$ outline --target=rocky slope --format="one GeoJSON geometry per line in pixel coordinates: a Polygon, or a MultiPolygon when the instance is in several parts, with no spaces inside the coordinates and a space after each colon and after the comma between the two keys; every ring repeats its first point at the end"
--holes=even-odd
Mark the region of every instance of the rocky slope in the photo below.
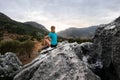
{"type": "Polygon", "coordinates": [[[21,71],[14,77],[14,80],[100,80],[100,78],[93,73],[88,67],[88,66],[93,69],[95,69],[97,67],[101,68],[102,67],[101,64],[97,64],[99,63],[99,61],[97,57],[93,63],[92,61],[94,56],[92,55],[95,55],[91,53],[91,55],[92,56],[88,56],[90,53],[86,52],[85,51],[86,48],[86,51],[90,51],[91,50],[90,46],[91,47],[94,45],[91,43],[86,43],[82,44],[72,43],[62,42],[64,43],[60,43],[57,48],[53,49],[47,48],[50,50],[43,50],[39,56],[29,64],[25,65],[21,71]],[[91,61],[91,63],[88,63],[88,61],[91,61]],[[83,49],[84,47],[84,51],[83,49]],[[80,55],[81,53],[81,57],[80,55]],[[86,54],[83,54],[84,53],[86,54]]]}

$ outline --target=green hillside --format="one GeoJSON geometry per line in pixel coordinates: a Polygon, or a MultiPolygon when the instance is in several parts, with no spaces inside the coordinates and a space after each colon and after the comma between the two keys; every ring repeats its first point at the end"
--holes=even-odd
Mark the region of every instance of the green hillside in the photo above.
{"type": "Polygon", "coordinates": [[[9,33],[23,35],[27,35],[35,37],[37,37],[37,36],[42,38],[44,36],[48,34],[48,31],[44,30],[45,29],[36,28],[36,27],[32,25],[19,22],[18,22],[14,20],[13,20],[4,14],[2,13],[0,13],[0,33],[8,32],[9,33]]]}

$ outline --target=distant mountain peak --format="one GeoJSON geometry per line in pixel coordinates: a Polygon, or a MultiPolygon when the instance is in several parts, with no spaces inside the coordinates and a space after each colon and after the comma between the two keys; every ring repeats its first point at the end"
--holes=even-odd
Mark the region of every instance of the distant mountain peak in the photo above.
{"type": "Polygon", "coordinates": [[[27,24],[28,24],[40,29],[42,29],[48,32],[49,32],[44,26],[36,22],[32,21],[28,21],[24,23],[27,24]]]}
{"type": "Polygon", "coordinates": [[[7,16],[1,12],[0,11],[0,16],[7,16]]]}
{"type": "Polygon", "coordinates": [[[0,13],[0,20],[4,20],[11,21],[12,19],[6,15],[1,12],[0,13]]]}
{"type": "Polygon", "coordinates": [[[94,35],[95,30],[99,27],[97,26],[89,26],[91,27],[80,28],[72,27],[62,31],[58,32],[58,35],[61,37],[70,39],[68,38],[76,39],[80,39],[78,38],[85,39],[91,39],[94,35]]]}

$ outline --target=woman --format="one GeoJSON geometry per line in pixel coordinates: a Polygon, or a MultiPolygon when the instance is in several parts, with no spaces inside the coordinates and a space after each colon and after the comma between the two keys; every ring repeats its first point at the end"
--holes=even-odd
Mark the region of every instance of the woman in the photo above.
{"type": "Polygon", "coordinates": [[[51,31],[46,37],[45,35],[44,42],[44,48],[52,47],[56,47],[58,42],[57,41],[57,34],[55,32],[55,26],[51,26],[51,31]]]}

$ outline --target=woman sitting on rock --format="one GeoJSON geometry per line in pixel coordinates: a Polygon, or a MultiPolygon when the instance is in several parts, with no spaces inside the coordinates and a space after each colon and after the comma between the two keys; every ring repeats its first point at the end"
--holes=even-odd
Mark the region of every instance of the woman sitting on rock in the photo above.
{"type": "Polygon", "coordinates": [[[57,34],[55,32],[55,26],[51,26],[51,31],[48,35],[44,37],[44,45],[43,49],[50,47],[56,47],[58,42],[57,41],[57,34]]]}

